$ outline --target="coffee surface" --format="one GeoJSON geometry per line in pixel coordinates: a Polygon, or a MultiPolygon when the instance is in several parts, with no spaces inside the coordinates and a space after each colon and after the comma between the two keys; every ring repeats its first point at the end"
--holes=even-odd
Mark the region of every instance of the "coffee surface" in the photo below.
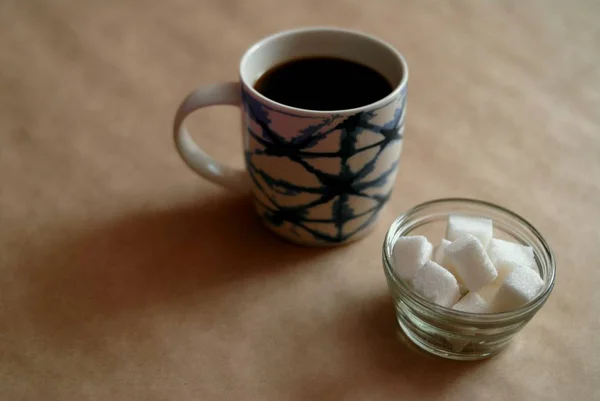
{"type": "Polygon", "coordinates": [[[273,67],[261,76],[254,85],[255,89],[263,95],[272,100],[285,105],[308,110],[329,111],[351,109],[371,104],[389,95],[393,90],[392,85],[378,72],[364,65],[344,59],[329,57],[308,57],[294,59],[273,67]]]}

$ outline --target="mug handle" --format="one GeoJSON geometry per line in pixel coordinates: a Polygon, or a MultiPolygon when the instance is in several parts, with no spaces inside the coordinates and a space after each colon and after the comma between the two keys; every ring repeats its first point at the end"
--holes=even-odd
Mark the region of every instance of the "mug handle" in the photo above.
{"type": "Polygon", "coordinates": [[[173,132],[175,145],[181,157],[190,168],[199,175],[216,184],[237,192],[244,192],[249,189],[249,180],[246,172],[242,169],[230,167],[219,163],[203,151],[192,138],[183,123],[187,116],[201,108],[217,105],[226,105],[241,106],[241,87],[239,82],[224,82],[198,88],[189,94],[183,101],[178,108],[174,119],[173,132]]]}

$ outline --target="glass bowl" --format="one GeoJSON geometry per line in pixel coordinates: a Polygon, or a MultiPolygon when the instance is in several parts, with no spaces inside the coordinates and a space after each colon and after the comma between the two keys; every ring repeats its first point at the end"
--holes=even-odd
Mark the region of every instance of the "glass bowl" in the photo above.
{"type": "Polygon", "coordinates": [[[430,353],[446,358],[460,360],[477,360],[491,356],[506,348],[514,337],[541,308],[552,291],[555,280],[555,261],[552,251],[543,237],[531,224],[517,214],[494,204],[472,199],[453,198],[430,201],[416,206],[400,216],[392,223],[385,237],[383,248],[383,265],[389,288],[394,300],[398,323],[408,338],[419,347],[430,353]],[[397,276],[392,268],[392,252],[394,244],[400,236],[415,235],[425,235],[435,247],[444,236],[449,214],[458,214],[492,219],[494,226],[494,237],[521,243],[533,247],[537,267],[545,285],[537,296],[530,302],[517,309],[501,313],[477,314],[457,311],[434,304],[412,290],[409,284],[397,276]]]}

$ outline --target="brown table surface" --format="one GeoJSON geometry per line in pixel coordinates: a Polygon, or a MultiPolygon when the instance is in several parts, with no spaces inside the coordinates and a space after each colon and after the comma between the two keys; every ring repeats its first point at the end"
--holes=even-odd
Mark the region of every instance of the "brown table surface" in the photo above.
{"type": "MultiPolygon", "coordinates": [[[[8,400],[543,400],[600,400],[600,3],[591,1],[327,1],[227,0],[115,1],[5,0],[0,3],[0,400],[8,400]],[[384,38],[403,51],[411,68],[406,140],[395,194],[372,235],[350,246],[323,251],[296,247],[271,236],[253,215],[249,203],[193,175],[174,151],[170,129],[173,113],[180,99],[196,85],[236,78],[238,60],[248,45],[275,31],[306,25],[334,25],[363,30],[384,38]],[[499,203],[525,216],[544,234],[557,255],[558,283],[547,304],[506,352],[481,363],[459,363],[427,356],[406,344],[397,334],[393,308],[383,275],[379,254],[384,233],[394,216],[420,201],[449,196],[473,197],[499,203]]],[[[207,150],[222,161],[242,165],[238,110],[217,108],[192,115],[190,127],[207,150]]]]}

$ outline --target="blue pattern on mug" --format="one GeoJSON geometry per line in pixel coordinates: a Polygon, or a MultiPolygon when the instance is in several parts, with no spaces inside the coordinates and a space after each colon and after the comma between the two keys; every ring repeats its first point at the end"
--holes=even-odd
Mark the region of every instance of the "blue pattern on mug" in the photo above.
{"type": "Polygon", "coordinates": [[[269,107],[258,101],[246,91],[242,92],[244,126],[248,128],[245,137],[245,157],[247,169],[254,184],[253,191],[257,210],[269,228],[297,242],[332,244],[348,241],[370,227],[390,196],[395,178],[402,144],[406,98],[404,89],[395,100],[376,109],[350,114],[326,114],[322,117],[296,115],[269,107]],[[293,233],[298,238],[292,238],[289,233],[293,233]]]}

